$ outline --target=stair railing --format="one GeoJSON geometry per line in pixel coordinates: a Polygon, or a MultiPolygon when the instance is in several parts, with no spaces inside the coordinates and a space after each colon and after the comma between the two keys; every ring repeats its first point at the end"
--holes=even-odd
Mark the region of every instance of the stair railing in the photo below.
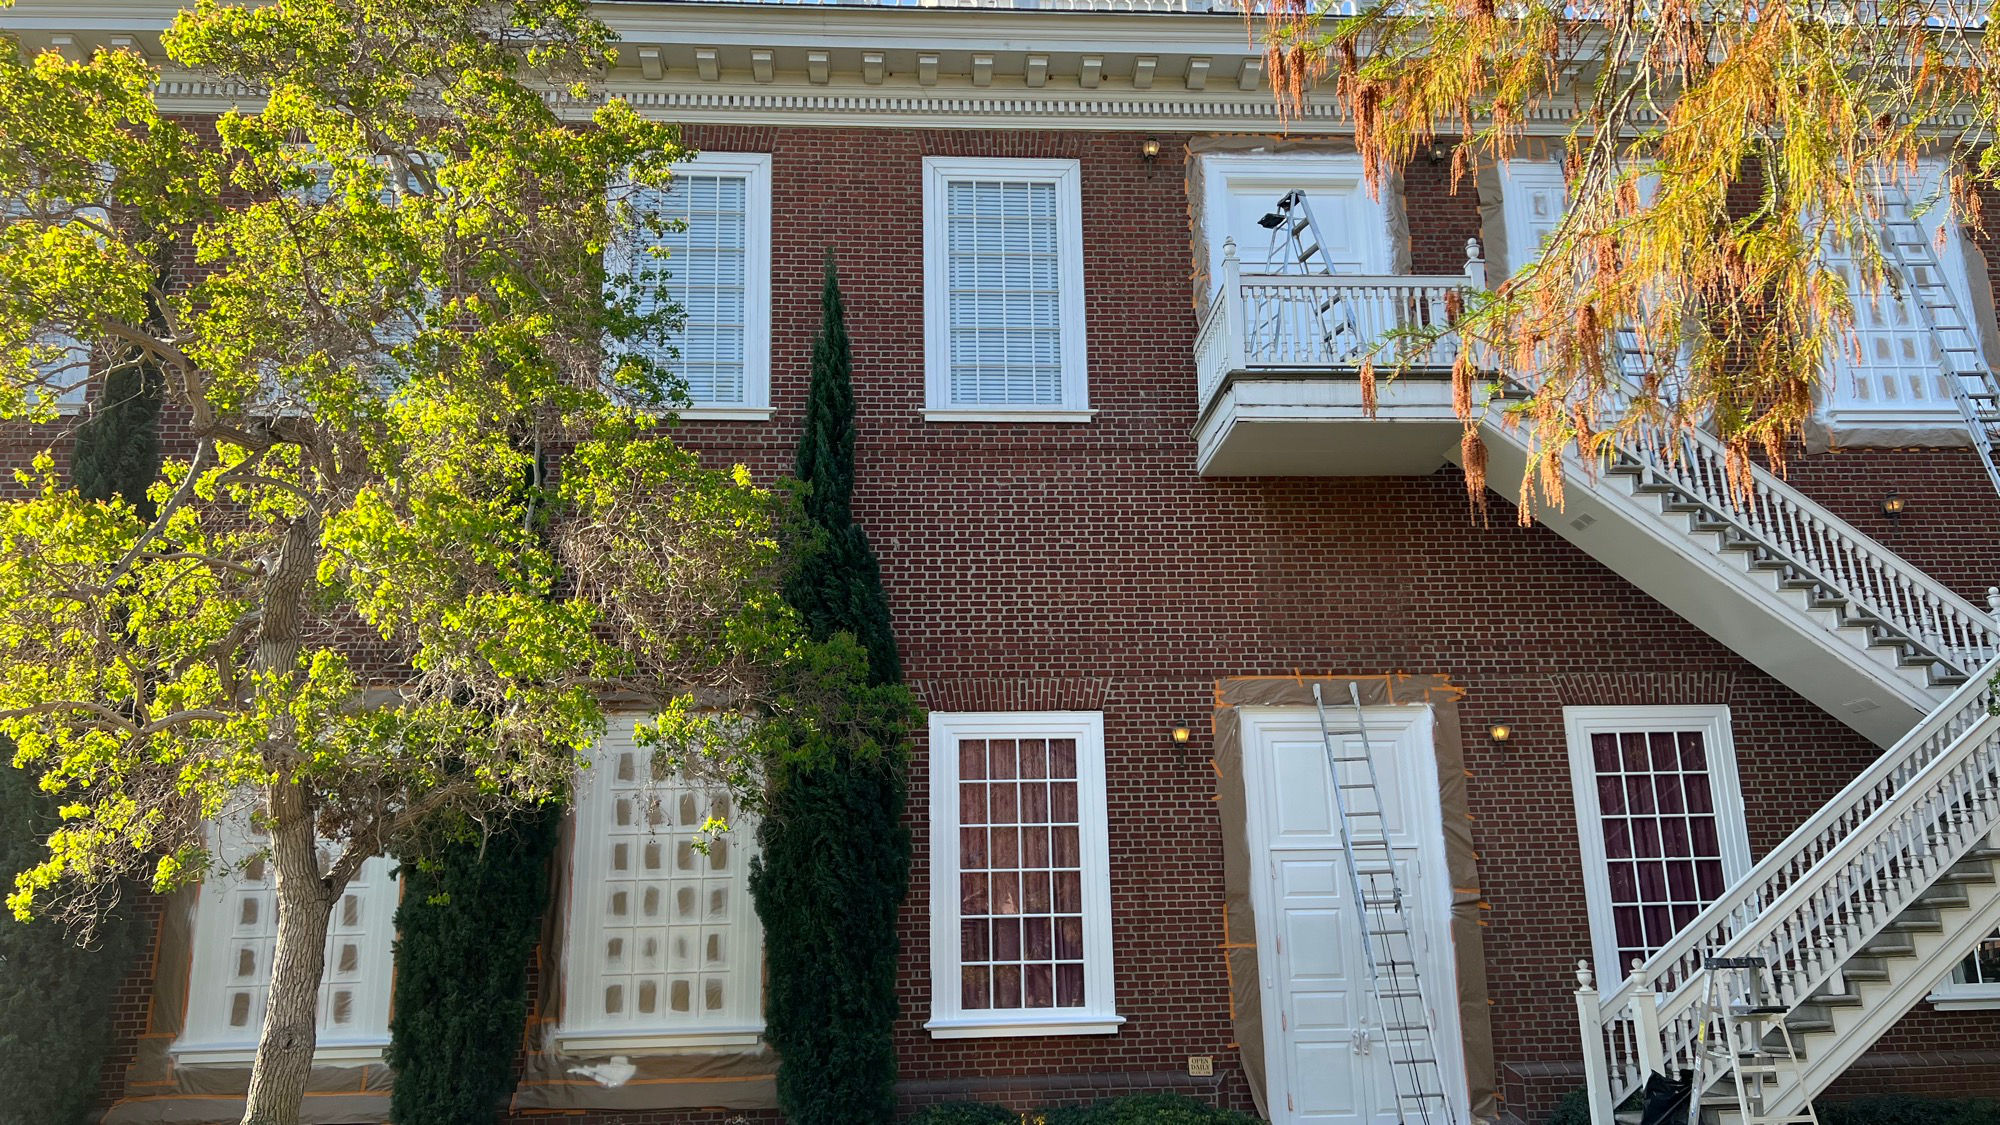
{"type": "Polygon", "coordinates": [[[1816,581],[1918,646],[1952,672],[1965,676],[2000,653],[2000,622],[1761,466],[1750,466],[1746,492],[1731,490],[1723,445],[1705,431],[1648,426],[1639,441],[1624,443],[1620,450],[1662,480],[1676,486],[1816,581]]]}
{"type": "Polygon", "coordinates": [[[1831,979],[1844,963],[1912,903],[1950,866],[2000,826],[2000,721],[1992,679],[2000,675],[1999,660],[1980,671],[1644,962],[1616,989],[1603,997],[1587,984],[1578,994],[1593,1123],[1610,1125],[1613,1109],[1643,1084],[1648,1073],[1690,1067],[1700,1030],[1697,1006],[1702,960],[1709,956],[1762,956],[1770,966],[1776,1002],[1794,1008],[1831,979]]]}

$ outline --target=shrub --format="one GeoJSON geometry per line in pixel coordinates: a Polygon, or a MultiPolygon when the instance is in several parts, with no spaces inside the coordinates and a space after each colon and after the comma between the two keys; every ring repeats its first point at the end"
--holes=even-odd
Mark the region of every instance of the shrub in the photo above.
{"type": "Polygon", "coordinates": [[[1022,1115],[1000,1107],[979,1103],[955,1103],[933,1107],[916,1116],[910,1125],[1259,1125],[1255,1118],[1177,1094],[1149,1093],[1104,1100],[1088,1106],[1051,1107],[1022,1115]]]}
{"type": "Polygon", "coordinates": [[[1545,1125],[1591,1125],[1587,1093],[1585,1089],[1579,1088],[1573,1090],[1560,1101],[1556,1108],[1545,1120],[1545,1125]]]}
{"type": "Polygon", "coordinates": [[[998,1106],[981,1103],[959,1102],[930,1106],[913,1117],[908,1125],[1021,1125],[1021,1115],[998,1106]]]}
{"type": "Polygon", "coordinates": [[[1934,1099],[1902,1095],[1895,1095],[1828,1103],[1816,1106],[1821,1125],[2000,1125],[2000,1102],[1985,1100],[1934,1099]]]}

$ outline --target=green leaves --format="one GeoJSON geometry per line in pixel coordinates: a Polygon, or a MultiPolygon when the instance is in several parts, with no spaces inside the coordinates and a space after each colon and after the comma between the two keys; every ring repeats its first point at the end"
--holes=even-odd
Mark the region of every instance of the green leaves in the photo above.
{"type": "MultiPolygon", "coordinates": [[[[200,134],[158,115],[150,97],[156,74],[139,55],[103,52],[77,64],[0,42],[0,191],[0,417],[44,413],[64,337],[157,381],[162,409],[191,429],[148,490],[149,513],[99,487],[87,501],[43,458],[28,476],[32,497],[0,505],[0,731],[65,809],[45,861],[22,876],[12,905],[85,917],[116,874],[140,871],[161,887],[201,874],[205,821],[247,788],[299,789],[314,832],[334,846],[333,879],[437,819],[462,819],[561,797],[610,700],[715,733],[715,714],[761,715],[781,695],[773,676],[797,651],[796,622],[778,592],[777,505],[743,470],[703,468],[646,408],[671,380],[636,344],[656,345],[678,313],[651,293],[657,269],[606,275],[601,256],[624,229],[659,221],[616,192],[666,183],[680,150],[675,129],[610,100],[581,122],[556,111],[610,59],[611,33],[571,0],[292,0],[233,7],[206,0],[180,15],[162,39],[175,65],[262,93],[200,134]]],[[[754,737],[720,768],[744,789],[758,784],[754,737]]]]}

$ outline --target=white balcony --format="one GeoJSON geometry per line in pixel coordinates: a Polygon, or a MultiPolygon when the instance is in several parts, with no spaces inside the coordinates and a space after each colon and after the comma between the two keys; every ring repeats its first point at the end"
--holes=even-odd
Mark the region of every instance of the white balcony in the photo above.
{"type": "Polygon", "coordinates": [[[1473,241],[1463,273],[1437,276],[1243,275],[1233,243],[1225,243],[1220,288],[1210,303],[1194,343],[1199,392],[1198,471],[1207,476],[1369,476],[1425,474],[1439,467],[1457,444],[1461,427],[1452,410],[1449,374],[1457,357],[1458,340],[1448,334],[1424,344],[1398,337],[1397,332],[1447,326],[1470,292],[1484,287],[1484,264],[1473,241]],[[1378,407],[1371,418],[1363,408],[1359,371],[1371,354],[1378,377],[1378,407]]]}

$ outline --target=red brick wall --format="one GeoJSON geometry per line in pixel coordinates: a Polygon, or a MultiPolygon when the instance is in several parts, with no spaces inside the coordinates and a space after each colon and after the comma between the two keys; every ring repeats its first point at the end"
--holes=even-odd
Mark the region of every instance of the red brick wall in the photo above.
{"type": "MultiPolygon", "coordinates": [[[[1489,927],[1486,932],[1496,1051],[1513,1105],[1532,1120],[1576,1081],[1572,969],[1589,951],[1560,708],[1574,704],[1725,702],[1731,707],[1753,848],[1768,848],[1875,754],[1870,745],[1542,528],[1519,529],[1502,503],[1484,524],[1469,513],[1457,472],[1386,479],[1201,479],[1193,473],[1194,380],[1182,137],[1165,136],[1156,166],[1139,159],[1140,134],[699,128],[688,139],[706,149],[771,151],[775,163],[772,423],[686,422],[682,433],[717,461],[740,460],[768,476],[790,466],[817,316],[822,247],[837,250],[853,336],[860,436],[857,511],[879,550],[910,680],[953,709],[1000,708],[1027,696],[1101,700],[1106,715],[1118,1009],[1129,1021],[1115,1037],[932,1041],[928,1036],[927,846],[917,799],[915,877],[901,927],[906,969],[898,1034],[910,1102],[974,1095],[1025,1104],[1172,1085],[1246,1107],[1248,1094],[1236,1057],[1220,953],[1220,854],[1205,715],[1216,678],[1292,671],[1446,673],[1467,689],[1461,712],[1489,927]],[[924,424],[921,159],[927,154],[1074,157],[1082,161],[1091,425],[924,424]],[[1217,1079],[1186,1079],[1187,1056],[1215,1056],[1217,1079]],[[1174,747],[1166,732],[1175,720],[1196,719],[1195,744],[1174,747]],[[1504,746],[1484,735],[1500,719],[1517,732],[1504,746]]],[[[1969,594],[2000,573],[2000,504],[1958,455],[1884,452],[1797,460],[1792,478],[1869,530],[1870,499],[1892,478],[1912,504],[1896,545],[1969,594]]],[[[1406,176],[1417,270],[1455,272],[1478,221],[1470,187],[1449,195],[1444,166],[1417,165],[1406,176]]],[[[1976,1013],[1909,1019],[1888,1048],[1938,1052],[1995,1043],[2000,1023],[1976,1013]]],[[[726,1115],[685,1113],[574,1118],[628,1125],[720,1122],[726,1115]]]]}

